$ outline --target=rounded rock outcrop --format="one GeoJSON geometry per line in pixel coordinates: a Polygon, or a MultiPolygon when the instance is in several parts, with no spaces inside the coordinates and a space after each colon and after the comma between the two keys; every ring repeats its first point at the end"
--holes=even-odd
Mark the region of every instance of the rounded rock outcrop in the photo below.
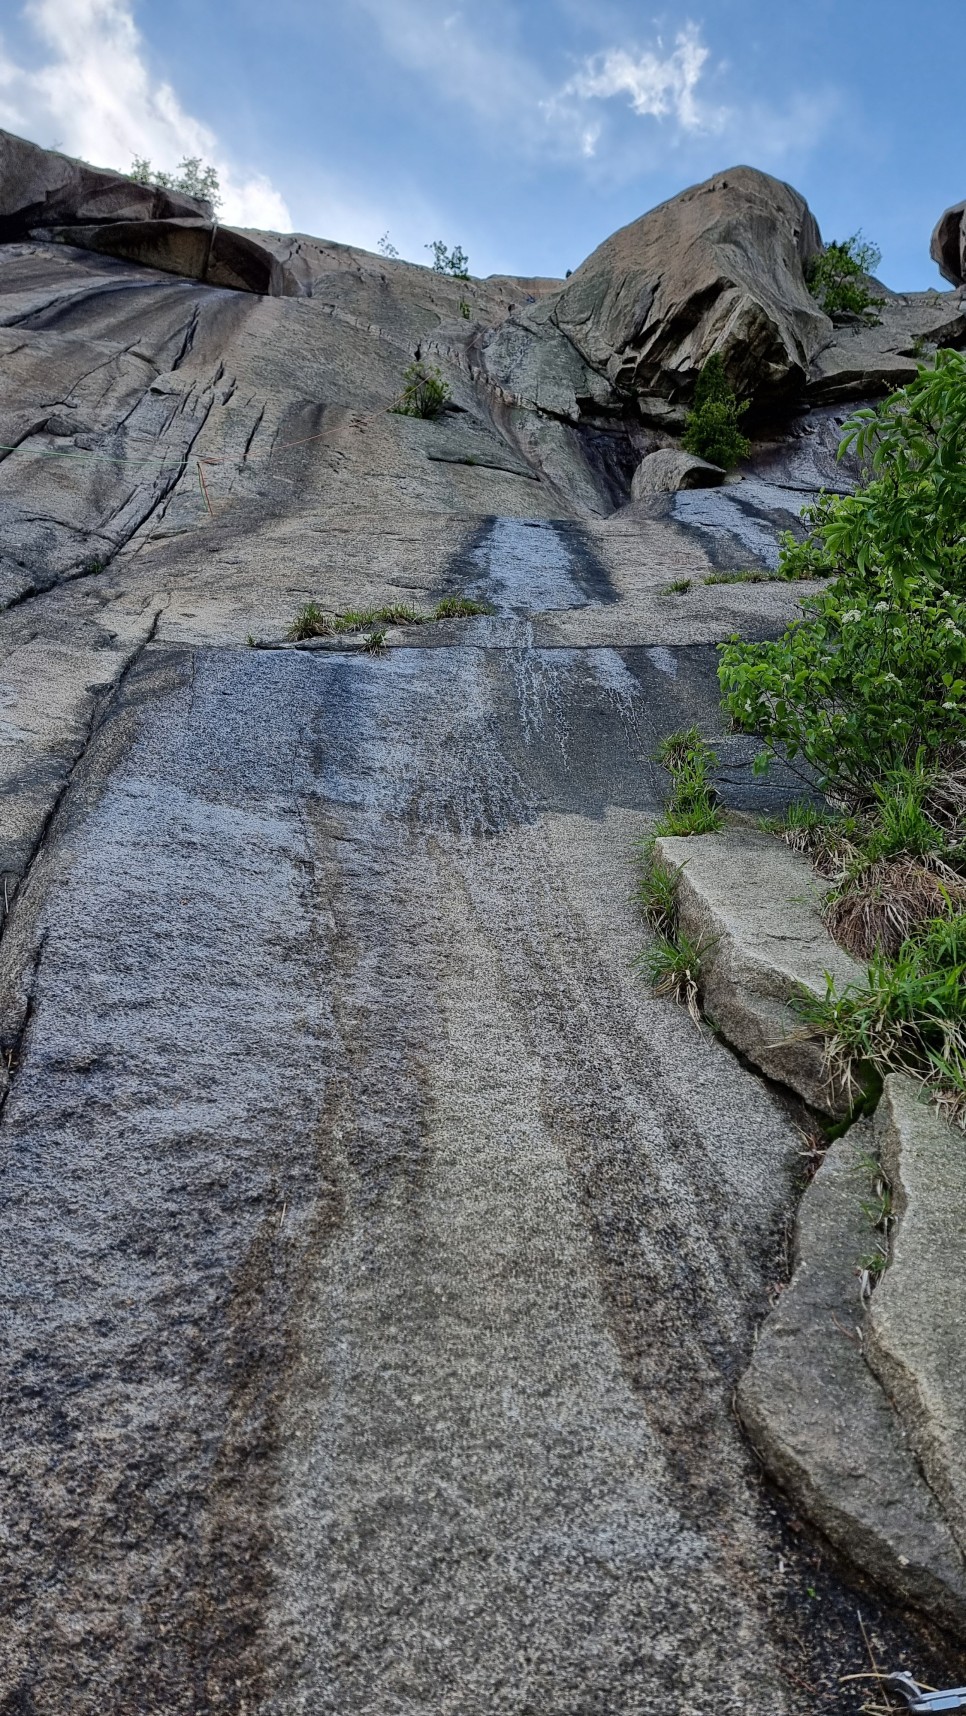
{"type": "Polygon", "coordinates": [[[944,278],[955,287],[966,283],[966,199],[946,209],[934,229],[930,245],[930,255],[937,264],[944,278]]]}
{"type": "Polygon", "coordinates": [[[812,353],[829,338],[831,324],[806,287],[804,267],[821,248],[819,228],[804,199],[787,184],[749,167],[736,167],[680,194],[609,237],[573,274],[558,299],[554,321],[590,363],[605,372],[615,387],[644,395],[687,396],[702,365],[713,352],[722,356],[731,384],[741,393],[775,398],[796,393],[804,383],[812,353]]]}

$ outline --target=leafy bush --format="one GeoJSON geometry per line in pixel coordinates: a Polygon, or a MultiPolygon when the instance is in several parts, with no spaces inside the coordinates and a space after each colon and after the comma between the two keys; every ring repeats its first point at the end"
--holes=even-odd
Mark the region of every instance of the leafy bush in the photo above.
{"type": "Polygon", "coordinates": [[[948,758],[966,739],[966,357],[941,351],[933,368],[921,368],[916,380],[877,409],[857,412],[846,427],[840,453],[853,447],[871,470],[871,480],[854,495],[827,498],[808,542],[784,547],[781,560],[809,558],[838,574],[827,590],[804,603],[804,615],[777,642],[749,643],[733,640],[722,652],[719,670],[725,706],[737,728],[760,733],[765,745],[755,764],[760,773],[777,753],[801,761],[824,789],[853,806],[871,802],[874,782],[894,770],[912,767],[921,748],[930,759],[948,758]]]}
{"type": "Polygon", "coordinates": [[[843,241],[830,243],[808,265],[806,276],[810,291],[820,302],[827,315],[857,315],[868,325],[877,325],[880,320],[876,313],[886,301],[869,290],[867,279],[874,274],[881,261],[881,250],[857,233],[843,241]]]}
{"type": "Polygon", "coordinates": [[[389,409],[394,413],[432,420],[442,412],[450,396],[450,390],[439,371],[417,360],[404,371],[404,390],[389,409]]]}
{"type": "Polygon", "coordinates": [[[171,190],[207,201],[217,210],[222,201],[217,170],[209,164],[203,164],[200,157],[184,157],[175,173],[169,173],[153,168],[149,159],[134,156],[129,176],[137,183],[171,190]]]}
{"type": "Polygon", "coordinates": [[[713,353],[703,367],[696,383],[693,408],[687,414],[682,445],[686,451],[727,469],[735,465],[750,453],[750,442],[741,434],[739,424],[749,405],[748,401],[739,402],[728,384],[721,356],[713,353]]]}
{"type": "Polygon", "coordinates": [[[436,240],[424,247],[433,252],[433,271],[457,278],[469,279],[468,256],[459,244],[450,251],[442,241],[436,240]]]}

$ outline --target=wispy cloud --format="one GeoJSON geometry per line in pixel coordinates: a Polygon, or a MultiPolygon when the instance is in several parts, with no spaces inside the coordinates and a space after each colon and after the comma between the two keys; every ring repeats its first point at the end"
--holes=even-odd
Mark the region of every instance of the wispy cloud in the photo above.
{"type": "Polygon", "coordinates": [[[247,172],[231,159],[210,127],[185,110],[171,85],[153,78],[142,39],[134,22],[131,0],[29,0],[21,12],[38,45],[37,64],[17,64],[0,50],[0,126],[99,164],[127,170],[134,155],[149,158],[156,167],[171,170],[186,156],[200,156],[218,169],[223,196],[222,219],[238,224],[290,230],[293,223],[285,199],[265,174],[247,172]]]}
{"type": "Polygon", "coordinates": [[[636,116],[670,120],[686,132],[720,130],[727,118],[727,109],[710,107],[698,100],[698,87],[709,53],[696,24],[688,23],[676,34],[673,47],[665,53],[660,42],[653,48],[635,51],[615,47],[589,58],[546,107],[551,115],[576,102],[604,101],[623,96],[636,116]]]}

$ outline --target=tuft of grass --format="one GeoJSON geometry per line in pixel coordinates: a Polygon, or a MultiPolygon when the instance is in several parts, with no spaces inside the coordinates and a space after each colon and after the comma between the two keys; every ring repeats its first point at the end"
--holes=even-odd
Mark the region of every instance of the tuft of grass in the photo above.
{"type": "Polygon", "coordinates": [[[331,625],[320,606],[315,601],[310,601],[297,613],[287,633],[288,638],[293,641],[303,641],[312,637],[330,635],[331,625]]]}
{"type": "Polygon", "coordinates": [[[465,596],[445,596],[437,603],[432,616],[434,620],[469,617],[492,614],[493,610],[490,605],[465,596]]]}
{"type": "Polygon", "coordinates": [[[741,570],[718,572],[708,575],[703,581],[706,586],[723,585],[741,583],[757,583],[780,580],[778,573],[762,570],[747,569],[741,570]]]}
{"type": "Polygon", "coordinates": [[[871,1246],[857,1260],[857,1271],[862,1279],[861,1291],[863,1299],[869,1297],[888,1264],[890,1253],[890,1236],[893,1225],[893,1192],[879,1161],[873,1156],[861,1159],[857,1166],[868,1175],[871,1196],[862,1201],[860,1206],[871,1230],[871,1246]]]}
{"type": "Polygon", "coordinates": [[[862,1068],[869,1066],[882,1076],[893,1071],[907,1071],[920,1077],[952,1119],[966,1130],[966,911],[930,921],[901,945],[893,959],[878,952],[869,963],[866,988],[851,986],[839,995],[829,978],[825,998],[801,997],[796,1006],[809,1027],[826,1038],[826,1059],[830,1071],[848,1089],[862,1088],[862,1068]]]}
{"type": "Polygon", "coordinates": [[[666,594],[681,594],[686,593],[692,588],[692,580],[688,578],[683,578],[674,581],[666,585],[661,593],[666,594]]]}
{"type": "Polygon", "coordinates": [[[430,614],[420,612],[410,604],[397,603],[357,610],[348,610],[340,614],[328,614],[314,601],[307,603],[294,618],[287,635],[291,641],[301,641],[314,637],[331,637],[370,631],[374,628],[392,625],[421,625],[445,619],[488,614],[494,611],[488,606],[467,597],[444,597],[430,614]]]}
{"type": "Polygon", "coordinates": [[[892,956],[926,921],[947,917],[966,910],[966,887],[960,877],[940,860],[926,861],[908,855],[868,862],[864,851],[854,861],[844,879],[826,899],[822,916],[836,940],[857,958],[870,958],[875,952],[892,956]]]}
{"type": "Polygon", "coordinates": [[[638,903],[645,921],[663,938],[672,939],[676,930],[677,918],[676,896],[680,870],[670,872],[654,861],[652,840],[645,843],[643,849],[643,864],[637,890],[638,903]]]}
{"type": "Polygon", "coordinates": [[[700,1025],[701,962],[707,947],[702,943],[696,943],[677,931],[674,936],[658,935],[654,943],[639,956],[638,963],[657,996],[672,998],[685,1006],[695,1024],[700,1025]]]}
{"type": "Polygon", "coordinates": [[[364,640],[363,648],[366,653],[375,654],[385,653],[386,647],[386,633],[384,629],[375,629],[368,633],[364,640]]]}
{"type": "Polygon", "coordinates": [[[673,786],[671,798],[654,830],[654,836],[685,836],[717,832],[724,826],[725,819],[710,774],[717,763],[716,753],[701,737],[696,726],[670,735],[662,741],[657,754],[658,759],[672,776],[673,786]]]}

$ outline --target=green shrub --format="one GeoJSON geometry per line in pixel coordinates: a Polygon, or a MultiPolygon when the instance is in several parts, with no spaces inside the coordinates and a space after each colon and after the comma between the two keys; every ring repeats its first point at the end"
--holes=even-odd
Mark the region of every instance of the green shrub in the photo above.
{"type": "Polygon", "coordinates": [[[138,183],[171,190],[207,201],[216,210],[222,203],[217,170],[209,164],[203,164],[200,157],[184,157],[173,174],[154,169],[149,159],[135,156],[128,176],[138,183]]]}
{"type": "Polygon", "coordinates": [[[437,240],[424,246],[433,253],[432,271],[461,279],[469,279],[468,256],[459,244],[450,251],[442,241],[437,240]]]}
{"type": "Polygon", "coordinates": [[[785,545],[781,562],[813,559],[838,574],[828,589],[804,603],[804,615],[776,643],[731,642],[723,650],[718,670],[726,707],[738,729],[759,732],[765,743],[755,765],[760,772],[776,754],[804,763],[823,788],[855,807],[873,800],[873,782],[898,769],[914,767],[918,752],[940,761],[966,740],[966,357],[941,351],[933,368],[921,368],[916,380],[877,409],[857,412],[846,427],[840,452],[853,448],[865,462],[871,480],[853,496],[826,497],[807,544],[785,545]]]}
{"type": "Polygon", "coordinates": [[[696,383],[693,407],[687,415],[682,443],[686,451],[729,470],[750,453],[750,442],[741,434],[739,424],[749,405],[748,401],[739,402],[728,384],[720,354],[712,354],[705,363],[696,383]]]}
{"type": "Polygon", "coordinates": [[[418,359],[408,367],[404,374],[404,388],[389,410],[395,413],[425,419],[433,419],[441,413],[450,397],[450,390],[437,368],[431,368],[418,359]]]}
{"type": "Polygon", "coordinates": [[[880,249],[857,233],[843,241],[830,243],[808,265],[806,277],[809,288],[829,316],[857,315],[868,325],[877,325],[880,319],[876,313],[886,301],[869,290],[868,277],[874,274],[881,261],[880,249]]]}

